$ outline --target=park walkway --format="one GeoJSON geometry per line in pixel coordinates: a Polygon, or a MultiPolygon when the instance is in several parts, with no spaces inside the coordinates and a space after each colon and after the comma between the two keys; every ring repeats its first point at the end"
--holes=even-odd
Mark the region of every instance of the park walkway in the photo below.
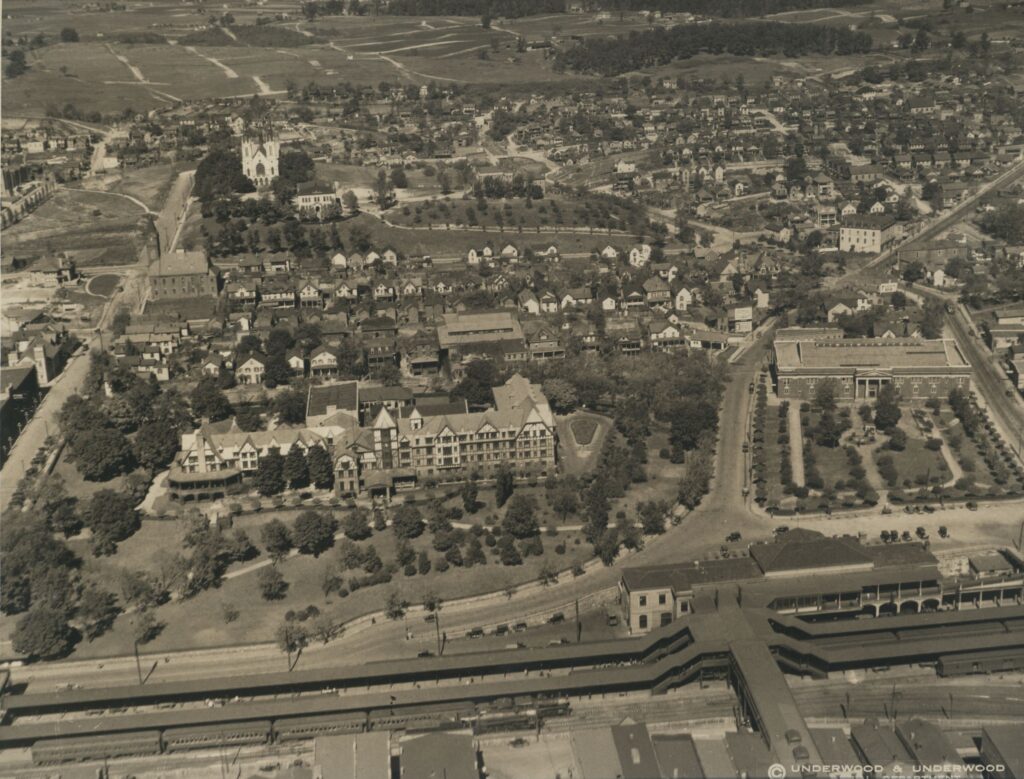
{"type": "Polygon", "coordinates": [[[787,413],[790,442],[790,458],[793,483],[800,488],[805,485],[802,427],[801,425],[799,404],[791,403],[787,413]]]}

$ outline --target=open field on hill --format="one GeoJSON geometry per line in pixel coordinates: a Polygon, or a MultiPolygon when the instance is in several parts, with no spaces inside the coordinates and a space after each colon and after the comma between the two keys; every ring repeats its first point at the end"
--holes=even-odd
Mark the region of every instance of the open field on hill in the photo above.
{"type": "Polygon", "coordinates": [[[4,251],[14,256],[45,255],[61,251],[73,252],[81,265],[126,264],[135,262],[137,258],[137,233],[142,209],[127,199],[99,193],[74,190],[62,190],[41,206],[28,218],[4,230],[4,251]]]}

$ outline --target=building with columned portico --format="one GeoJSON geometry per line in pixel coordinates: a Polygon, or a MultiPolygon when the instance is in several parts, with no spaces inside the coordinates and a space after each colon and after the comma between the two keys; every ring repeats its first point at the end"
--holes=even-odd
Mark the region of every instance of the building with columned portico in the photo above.
{"type": "Polygon", "coordinates": [[[912,338],[807,339],[793,338],[784,341],[776,337],[771,357],[771,366],[779,398],[804,400],[813,398],[817,385],[826,380],[834,380],[837,400],[858,401],[874,399],[885,384],[893,384],[903,400],[921,400],[933,397],[945,397],[955,388],[969,389],[971,382],[971,366],[954,339],[929,340],[912,338]]]}

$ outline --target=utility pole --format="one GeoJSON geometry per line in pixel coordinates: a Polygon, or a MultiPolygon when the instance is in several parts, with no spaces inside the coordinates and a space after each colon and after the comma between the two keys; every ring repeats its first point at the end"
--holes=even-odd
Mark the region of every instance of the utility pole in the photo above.
{"type": "Polygon", "coordinates": [[[439,611],[436,611],[434,620],[437,638],[437,648],[438,656],[441,656],[443,650],[442,643],[441,633],[439,621],[439,611]]]}
{"type": "Polygon", "coordinates": [[[133,642],[134,649],[134,653],[137,669],[138,678],[140,686],[144,684],[141,669],[141,665],[138,648],[138,642],[137,640],[133,642]]]}

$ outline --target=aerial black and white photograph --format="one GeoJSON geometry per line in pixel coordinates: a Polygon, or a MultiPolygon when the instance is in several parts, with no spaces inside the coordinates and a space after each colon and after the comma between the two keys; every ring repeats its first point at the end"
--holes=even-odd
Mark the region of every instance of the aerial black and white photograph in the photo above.
{"type": "Polygon", "coordinates": [[[1024,779],[1024,0],[5,0],[0,8],[0,169],[0,779],[1024,779]]]}

